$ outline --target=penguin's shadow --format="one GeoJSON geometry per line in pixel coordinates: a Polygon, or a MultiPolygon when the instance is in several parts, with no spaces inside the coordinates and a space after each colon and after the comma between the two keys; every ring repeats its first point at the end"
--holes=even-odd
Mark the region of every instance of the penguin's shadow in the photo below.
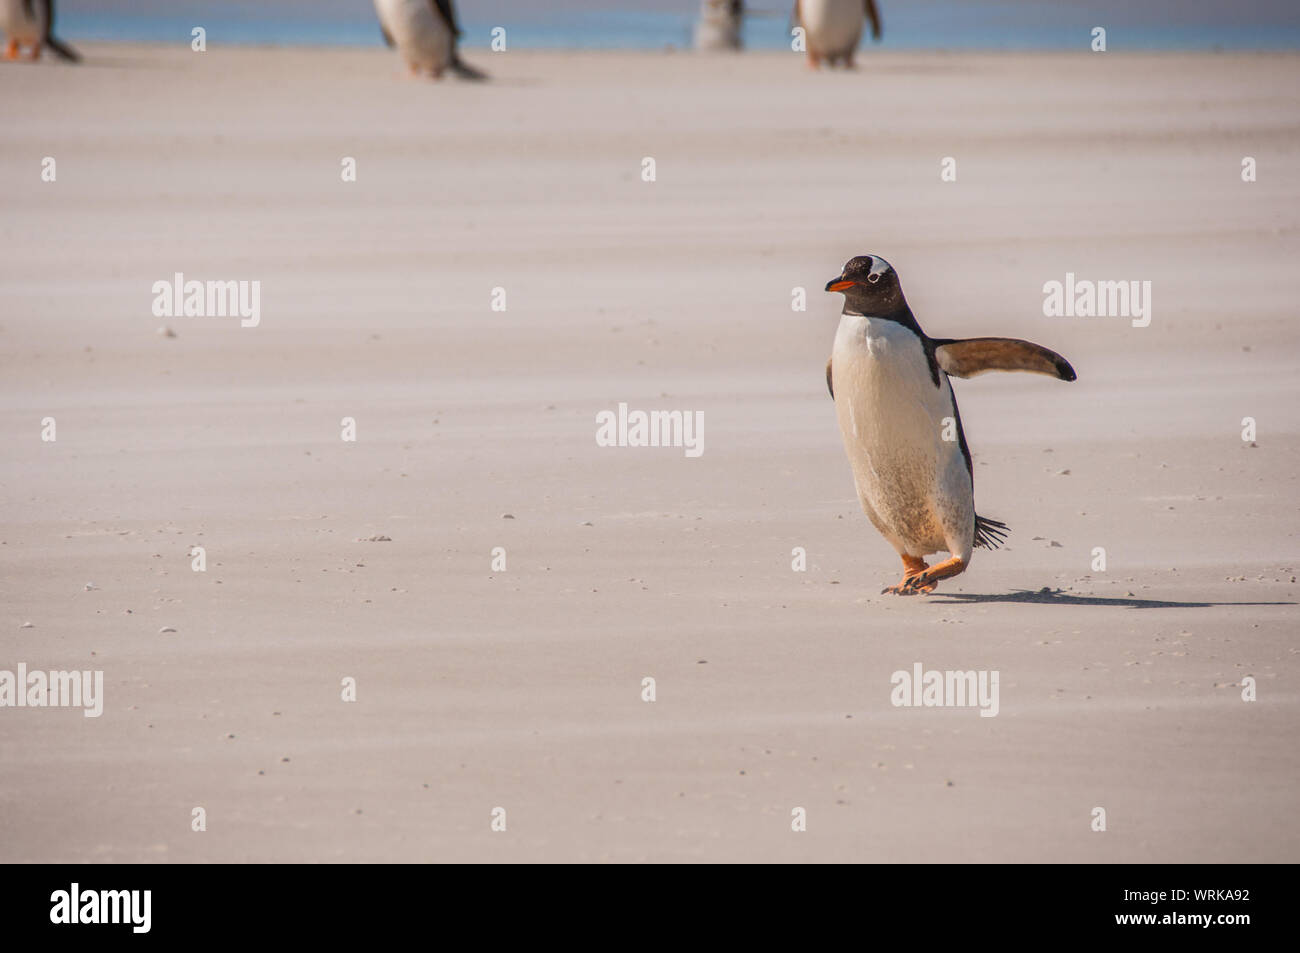
{"type": "Polygon", "coordinates": [[[1085,596],[1067,593],[1063,590],[1044,588],[1037,590],[1014,590],[1009,593],[995,594],[960,593],[939,593],[928,597],[927,601],[948,604],[1020,603],[1041,605],[1123,607],[1138,609],[1180,608],[1200,608],[1234,606],[1273,606],[1296,605],[1296,602],[1196,602],[1141,599],[1132,597],[1118,598],[1085,596]]]}

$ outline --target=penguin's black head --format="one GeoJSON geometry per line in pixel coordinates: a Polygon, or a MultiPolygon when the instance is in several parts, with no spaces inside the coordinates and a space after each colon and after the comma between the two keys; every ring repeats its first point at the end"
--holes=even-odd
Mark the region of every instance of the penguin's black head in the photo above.
{"type": "Polygon", "coordinates": [[[829,292],[843,292],[846,300],[846,310],[869,316],[888,316],[906,307],[897,273],[889,263],[879,256],[864,255],[852,258],[845,265],[841,275],[827,283],[825,290],[829,292]]]}

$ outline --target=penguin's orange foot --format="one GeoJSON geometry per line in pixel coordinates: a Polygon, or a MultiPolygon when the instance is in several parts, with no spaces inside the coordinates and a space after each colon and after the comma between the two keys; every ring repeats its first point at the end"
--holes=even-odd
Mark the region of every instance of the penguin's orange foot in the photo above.
{"type": "Polygon", "coordinates": [[[916,592],[927,593],[934,591],[939,580],[952,577],[961,573],[967,568],[967,564],[959,557],[953,557],[913,575],[906,576],[902,584],[908,591],[904,594],[912,594],[916,592]]]}
{"type": "Polygon", "coordinates": [[[895,587],[890,587],[887,591],[900,595],[928,594],[934,591],[937,586],[937,582],[921,582],[918,577],[911,577],[904,580],[895,587]]]}
{"type": "Polygon", "coordinates": [[[918,587],[913,585],[911,580],[905,580],[896,585],[882,589],[881,594],[891,594],[903,596],[908,596],[915,595],[919,593],[924,594],[931,592],[935,587],[934,583],[924,587],[918,587]]]}
{"type": "Polygon", "coordinates": [[[40,43],[36,43],[31,49],[29,53],[28,59],[32,61],[36,61],[40,58],[42,47],[40,43]]]}
{"type": "Polygon", "coordinates": [[[928,566],[923,559],[903,554],[902,559],[904,566],[904,578],[899,584],[884,588],[881,594],[912,595],[918,591],[925,592],[931,591],[934,587],[933,583],[927,588],[919,590],[913,586],[914,580],[928,570],[928,566]]]}
{"type": "Polygon", "coordinates": [[[17,60],[19,57],[19,48],[18,43],[14,40],[10,39],[6,45],[4,56],[5,60],[17,60]]]}

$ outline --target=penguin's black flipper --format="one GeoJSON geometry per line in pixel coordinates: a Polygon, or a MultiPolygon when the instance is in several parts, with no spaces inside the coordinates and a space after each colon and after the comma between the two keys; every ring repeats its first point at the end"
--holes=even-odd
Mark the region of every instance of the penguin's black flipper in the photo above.
{"type": "Polygon", "coordinates": [[[391,48],[395,48],[395,43],[392,37],[381,23],[380,27],[382,36],[386,45],[391,48]]]}
{"type": "Polygon", "coordinates": [[[48,46],[59,58],[67,62],[77,63],[81,61],[81,56],[74,50],[51,35],[45,38],[44,45],[48,46]]]}
{"type": "Polygon", "coordinates": [[[826,383],[831,397],[834,398],[833,384],[832,379],[832,360],[828,359],[826,366],[826,383]]]}
{"type": "Polygon", "coordinates": [[[976,515],[975,522],[975,546],[992,550],[998,548],[1004,541],[1009,530],[1005,523],[976,515]]]}
{"type": "MultiPolygon", "coordinates": [[[[42,0],[45,26],[45,35],[42,39],[42,44],[49,47],[59,58],[67,62],[80,62],[81,58],[77,52],[53,36],[54,18],[53,0],[42,0]]],[[[23,3],[29,15],[35,12],[31,3],[23,3]]]]}
{"type": "Polygon", "coordinates": [[[1039,345],[1017,339],[987,337],[967,339],[934,339],[935,357],[940,367],[952,377],[967,378],[990,371],[1025,371],[1043,374],[1067,381],[1074,381],[1078,377],[1067,360],[1057,353],[1039,345]]]}
{"type": "Polygon", "coordinates": [[[452,0],[433,0],[434,9],[454,38],[458,38],[462,35],[456,17],[452,0]]]}
{"type": "Polygon", "coordinates": [[[454,54],[449,68],[461,79],[476,81],[485,81],[489,78],[487,74],[469,65],[459,58],[459,54],[454,54]]]}
{"type": "Polygon", "coordinates": [[[876,5],[875,0],[865,0],[865,13],[871,24],[873,40],[878,41],[882,38],[882,26],[879,14],[876,5]]]}

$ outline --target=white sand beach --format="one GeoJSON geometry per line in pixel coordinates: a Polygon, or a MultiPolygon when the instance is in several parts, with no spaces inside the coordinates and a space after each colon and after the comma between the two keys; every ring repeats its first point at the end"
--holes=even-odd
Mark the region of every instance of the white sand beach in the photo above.
{"type": "Polygon", "coordinates": [[[1300,249],[1300,55],[863,53],[856,73],[810,73],[796,54],[466,52],[491,83],[412,81],[389,50],[163,48],[83,43],[84,65],[0,64],[0,237],[0,669],[102,670],[103,716],[37,707],[0,708],[0,862],[483,861],[1297,862],[1300,700],[1296,267],[1300,249]],[[953,382],[973,456],[978,510],[1011,526],[1008,543],[926,598],[880,595],[900,574],[897,556],[861,514],[823,374],[843,299],[821,289],[854,254],[892,261],[922,328],[935,337],[1023,336],[1068,356],[1079,381],[1006,374],[953,382]],[[928,669],[998,671],[1000,712],[892,706],[890,674],[919,662],[928,669]],[[703,412],[704,451],[596,446],[595,414],[618,407],[703,412]],[[1151,281],[1151,320],[1043,316],[1044,282],[1079,279],[1151,281]],[[154,282],[186,279],[261,282],[260,319],[154,316],[154,282]],[[942,158],[956,158],[957,181],[940,181],[942,158]]]}

